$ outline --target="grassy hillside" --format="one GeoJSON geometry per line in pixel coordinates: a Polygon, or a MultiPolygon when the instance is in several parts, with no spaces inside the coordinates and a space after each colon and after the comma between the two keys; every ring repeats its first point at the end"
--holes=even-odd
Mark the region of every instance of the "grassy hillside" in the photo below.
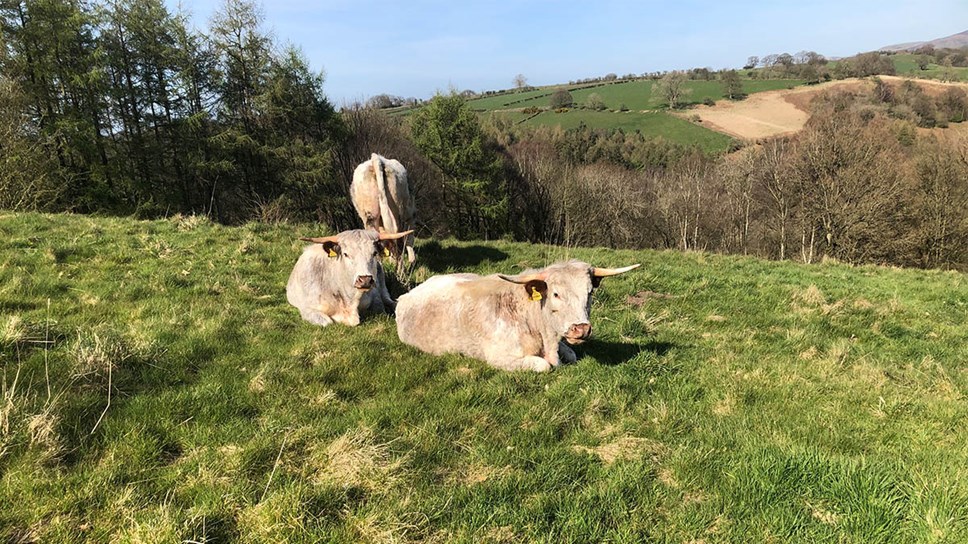
{"type": "MultiPolygon", "coordinates": [[[[674,142],[690,145],[694,144],[711,153],[722,152],[729,148],[733,139],[720,133],[659,112],[666,109],[662,99],[653,94],[655,82],[651,80],[640,80],[601,85],[568,86],[577,105],[583,104],[592,93],[599,94],[609,111],[572,110],[562,115],[547,111],[537,115],[520,113],[521,109],[531,107],[548,108],[551,95],[557,87],[547,87],[530,91],[492,96],[469,101],[468,105],[478,112],[504,115],[515,121],[533,125],[561,126],[572,129],[581,123],[594,128],[618,128],[636,131],[652,136],[660,136],[674,142]],[[623,106],[630,111],[618,111],[623,106]]],[[[689,92],[683,99],[684,104],[698,104],[708,99],[715,100],[725,99],[721,82],[689,80],[685,85],[689,92]]],[[[743,80],[744,92],[751,94],[771,90],[784,89],[804,84],[801,80],[779,80],[743,80]]]]}
{"type": "MultiPolygon", "coordinates": [[[[618,109],[623,104],[631,110],[661,109],[664,105],[661,98],[653,94],[653,89],[656,82],[651,80],[639,80],[596,86],[568,87],[576,103],[583,104],[591,93],[599,94],[609,109],[618,109]]],[[[489,111],[522,108],[533,106],[548,107],[551,94],[557,89],[550,87],[537,90],[518,93],[512,93],[472,100],[467,103],[473,109],[480,111],[489,111]]],[[[724,99],[722,83],[718,81],[708,81],[688,80],[684,86],[690,91],[683,99],[683,104],[698,104],[707,99],[720,100],[724,99]]],[[[744,92],[748,94],[772,90],[784,89],[804,84],[802,80],[776,79],[778,80],[742,80],[744,92]]]]}
{"type": "Polygon", "coordinates": [[[151,221],[29,214],[0,216],[0,365],[0,538],[13,542],[277,542],[606,542],[963,542],[968,540],[968,283],[964,274],[824,264],[811,266],[691,253],[558,248],[516,243],[422,242],[417,279],[445,271],[510,272],[572,256],[609,267],[641,261],[642,269],[604,282],[592,307],[595,338],[581,350],[579,362],[546,375],[501,373],[467,357],[430,357],[398,343],[392,318],[378,316],[356,328],[308,326],[284,300],[284,283],[302,245],[295,236],[322,233],[306,227],[251,225],[228,229],[194,218],[151,221]]]}
{"type": "MultiPolygon", "coordinates": [[[[897,75],[901,75],[908,76],[931,79],[944,79],[946,70],[945,67],[934,63],[930,63],[925,70],[921,70],[918,65],[916,59],[916,55],[909,53],[899,53],[891,56],[897,75]]],[[[962,67],[950,67],[949,69],[952,81],[964,81],[968,80],[968,68],[962,67]]]]}

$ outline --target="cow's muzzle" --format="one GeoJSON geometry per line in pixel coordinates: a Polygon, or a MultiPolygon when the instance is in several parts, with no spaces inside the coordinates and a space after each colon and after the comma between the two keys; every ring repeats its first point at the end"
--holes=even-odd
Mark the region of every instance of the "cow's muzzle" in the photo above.
{"type": "Polygon", "coordinates": [[[374,281],[373,276],[367,275],[362,276],[357,276],[354,285],[356,289],[364,290],[368,290],[373,287],[374,281]]]}
{"type": "Polygon", "coordinates": [[[565,337],[566,342],[570,344],[580,344],[590,337],[591,333],[591,326],[587,322],[582,324],[575,324],[570,327],[565,337]]]}

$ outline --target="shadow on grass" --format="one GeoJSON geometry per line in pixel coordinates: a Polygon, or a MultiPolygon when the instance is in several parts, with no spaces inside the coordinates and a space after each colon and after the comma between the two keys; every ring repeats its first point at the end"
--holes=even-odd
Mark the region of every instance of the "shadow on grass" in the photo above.
{"type": "Polygon", "coordinates": [[[584,354],[595,359],[601,364],[607,366],[613,366],[625,363],[632,359],[642,352],[647,351],[661,357],[677,345],[671,343],[653,340],[645,343],[617,342],[606,340],[591,340],[584,349],[584,354]]]}
{"type": "Polygon", "coordinates": [[[461,270],[466,267],[476,266],[486,262],[495,262],[505,260],[510,256],[503,251],[490,247],[475,245],[464,247],[443,247],[436,241],[430,241],[420,246],[420,252],[418,258],[418,264],[424,264],[432,272],[444,272],[449,269],[461,270]]]}

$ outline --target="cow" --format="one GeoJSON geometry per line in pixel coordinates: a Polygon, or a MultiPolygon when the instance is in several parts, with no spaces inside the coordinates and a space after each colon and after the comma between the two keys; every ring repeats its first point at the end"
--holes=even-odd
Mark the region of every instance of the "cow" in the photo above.
{"type": "Polygon", "coordinates": [[[637,268],[638,264],[616,269],[594,267],[584,262],[573,260],[511,276],[499,274],[486,276],[464,273],[434,276],[399,299],[396,309],[398,335],[401,341],[431,354],[458,353],[483,360],[492,366],[505,370],[529,370],[544,372],[558,366],[560,362],[576,362],[576,354],[568,345],[580,344],[591,336],[589,319],[592,291],[604,277],[617,275],[637,268]]]}
{"type": "MultiPolygon", "coordinates": [[[[351,200],[363,224],[363,228],[380,232],[397,233],[414,226],[416,211],[409,189],[407,171],[399,161],[385,158],[373,152],[369,161],[362,163],[355,169],[350,189],[351,200]]],[[[402,265],[402,254],[405,249],[409,263],[413,263],[415,259],[413,236],[406,236],[401,245],[393,244],[387,248],[396,260],[398,265],[402,265]]]]}
{"type": "Polygon", "coordinates": [[[387,290],[384,272],[379,257],[385,247],[410,234],[412,230],[394,234],[365,230],[348,230],[336,235],[318,238],[299,238],[314,244],[306,247],[294,266],[289,278],[286,290],[288,302],[298,309],[303,319],[312,323],[323,326],[336,322],[351,326],[359,325],[361,313],[389,313],[393,311],[395,303],[387,290]]]}

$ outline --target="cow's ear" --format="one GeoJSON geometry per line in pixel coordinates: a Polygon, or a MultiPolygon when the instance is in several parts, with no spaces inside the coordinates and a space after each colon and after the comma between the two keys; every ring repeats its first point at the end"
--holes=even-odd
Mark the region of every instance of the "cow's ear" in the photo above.
{"type": "Polygon", "coordinates": [[[395,240],[386,239],[388,240],[377,240],[376,245],[379,253],[381,253],[385,257],[396,257],[396,253],[398,253],[398,248],[395,240]]]}
{"type": "Polygon", "coordinates": [[[530,300],[535,301],[540,301],[547,296],[547,285],[545,281],[539,280],[531,280],[523,284],[530,300]]]}
{"type": "Polygon", "coordinates": [[[600,277],[592,275],[591,278],[593,289],[597,289],[600,285],[602,280],[602,277],[600,277]]]}
{"type": "Polygon", "coordinates": [[[330,241],[325,241],[322,245],[324,250],[330,258],[334,258],[340,256],[341,252],[340,246],[338,242],[330,241]]]}

